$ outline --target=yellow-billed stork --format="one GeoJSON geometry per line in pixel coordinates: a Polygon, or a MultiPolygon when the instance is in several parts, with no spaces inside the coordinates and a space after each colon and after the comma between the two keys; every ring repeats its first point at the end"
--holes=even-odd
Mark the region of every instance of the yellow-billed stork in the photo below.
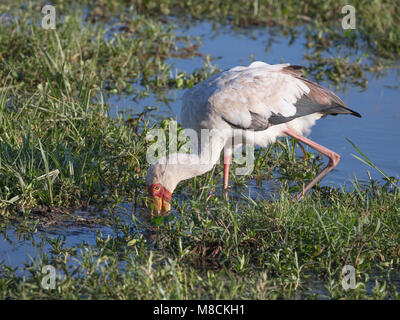
{"type": "Polygon", "coordinates": [[[196,130],[200,134],[201,129],[208,129],[214,131],[206,143],[201,143],[200,151],[196,154],[173,154],[159,159],[150,166],[146,179],[148,190],[153,199],[156,212],[163,214],[170,210],[171,195],[179,182],[202,174],[211,170],[219,159],[221,151],[225,148],[224,165],[224,189],[228,188],[229,165],[232,152],[237,148],[241,148],[244,142],[264,147],[273,142],[279,137],[290,136],[308,145],[329,158],[329,163],[294,199],[299,199],[339,163],[340,155],[302,136],[308,135],[316,120],[329,115],[350,114],[361,118],[360,114],[348,108],[344,102],[331,91],[303,77],[301,67],[284,64],[271,65],[257,60],[247,67],[239,66],[217,74],[191,88],[184,94],[181,115],[182,127],[196,130]],[[242,142],[232,146],[232,138],[239,133],[243,136],[242,142]]]}

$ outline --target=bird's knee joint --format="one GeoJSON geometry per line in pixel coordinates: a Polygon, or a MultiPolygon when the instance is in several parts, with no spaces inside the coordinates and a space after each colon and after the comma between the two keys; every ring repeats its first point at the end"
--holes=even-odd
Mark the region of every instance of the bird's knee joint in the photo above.
{"type": "Polygon", "coordinates": [[[339,154],[335,153],[333,153],[330,157],[330,165],[335,167],[340,161],[341,158],[339,154]]]}

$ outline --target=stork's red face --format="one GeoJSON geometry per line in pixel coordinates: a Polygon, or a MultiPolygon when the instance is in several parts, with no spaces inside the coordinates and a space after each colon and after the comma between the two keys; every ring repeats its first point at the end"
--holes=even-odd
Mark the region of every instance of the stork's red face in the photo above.
{"type": "Polygon", "coordinates": [[[154,209],[151,214],[154,215],[165,215],[170,211],[171,207],[169,202],[171,199],[171,193],[164,187],[161,184],[158,183],[148,186],[148,190],[153,202],[154,208],[154,209]]]}

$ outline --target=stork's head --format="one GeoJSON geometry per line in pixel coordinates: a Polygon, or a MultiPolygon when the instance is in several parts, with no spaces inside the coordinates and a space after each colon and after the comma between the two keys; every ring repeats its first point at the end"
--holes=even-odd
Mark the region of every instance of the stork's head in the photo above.
{"type": "Polygon", "coordinates": [[[165,216],[171,209],[170,202],[173,190],[174,190],[177,182],[175,182],[175,177],[171,174],[169,166],[161,162],[157,161],[151,165],[148,171],[146,179],[146,183],[149,195],[151,199],[152,206],[151,211],[151,215],[161,215],[165,216]]]}
{"type": "MultiPolygon", "coordinates": [[[[176,187],[179,182],[199,175],[210,170],[213,167],[214,163],[208,164],[203,164],[199,163],[199,155],[179,153],[158,159],[151,165],[147,173],[146,180],[146,184],[154,205],[154,209],[151,215],[165,215],[170,209],[170,202],[171,196],[176,187]]],[[[219,157],[219,153],[216,153],[219,157]]]]}
{"type": "Polygon", "coordinates": [[[169,202],[171,199],[171,195],[172,195],[164,186],[159,183],[155,183],[148,186],[148,191],[150,196],[152,200],[152,203],[154,207],[152,210],[151,215],[165,215],[170,211],[171,207],[169,202]]]}

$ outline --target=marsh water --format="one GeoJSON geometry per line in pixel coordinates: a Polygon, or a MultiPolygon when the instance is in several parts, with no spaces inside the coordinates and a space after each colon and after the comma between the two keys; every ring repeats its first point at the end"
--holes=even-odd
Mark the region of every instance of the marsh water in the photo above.
{"type": "MultiPolygon", "coordinates": [[[[361,119],[350,116],[329,117],[318,121],[309,138],[339,153],[342,159],[338,167],[324,179],[323,185],[351,188],[355,176],[359,182],[368,180],[367,169],[373,179],[381,180],[381,174],[372,168],[368,167],[353,156],[358,153],[345,138],[349,138],[372,160],[374,164],[389,176],[399,177],[400,167],[400,80],[398,68],[386,69],[386,74],[378,78],[373,75],[368,75],[369,82],[366,91],[357,86],[347,85],[341,90],[332,89],[353,109],[362,114],[361,119]]],[[[306,50],[304,37],[300,35],[292,44],[290,38],[281,35],[277,36],[268,31],[256,29],[238,33],[227,27],[219,27],[217,31],[206,21],[176,30],[180,35],[200,36],[202,43],[200,50],[204,55],[208,54],[216,59],[211,62],[223,70],[239,65],[248,65],[253,60],[260,60],[272,64],[286,62],[297,65],[306,64],[302,57],[306,50]]],[[[20,237],[12,228],[0,234],[0,260],[10,266],[22,268],[24,263],[35,259],[42,252],[48,251],[50,247],[48,243],[42,243],[41,239],[50,238],[65,237],[66,245],[71,246],[81,243],[95,244],[97,232],[114,235],[114,231],[111,227],[70,225],[69,227],[56,226],[43,229],[28,238],[20,237]]],[[[182,90],[171,90],[167,93],[168,101],[158,99],[155,95],[134,103],[131,97],[111,96],[108,101],[111,107],[111,114],[116,115],[123,110],[128,110],[132,113],[140,113],[147,106],[158,107],[152,113],[153,121],[171,117],[179,120],[182,90]]],[[[201,56],[191,59],[181,59],[173,61],[178,70],[189,72],[204,65],[201,56]]],[[[126,223],[130,223],[131,205],[127,204],[120,213],[121,218],[126,217],[126,223]]],[[[250,188],[250,193],[259,195],[271,191],[267,185],[265,189],[256,186],[250,188]]],[[[78,211],[77,215],[89,215],[78,211]]],[[[322,82],[325,87],[330,84],[322,82]]],[[[314,287],[319,290],[318,283],[314,287]]]]}
{"type": "MultiPolygon", "coordinates": [[[[309,137],[313,140],[339,153],[342,159],[335,171],[324,179],[321,184],[335,186],[350,186],[355,176],[360,181],[368,179],[367,169],[373,179],[381,180],[382,176],[379,172],[363,164],[351,155],[358,153],[345,138],[349,139],[365,154],[369,157],[376,166],[389,176],[399,177],[400,165],[400,79],[399,68],[386,69],[385,75],[376,79],[374,75],[367,75],[368,81],[367,89],[363,90],[358,86],[346,85],[340,89],[330,88],[343,99],[345,103],[362,115],[361,119],[345,115],[335,117],[331,116],[317,121],[309,137]]],[[[220,27],[216,31],[208,22],[203,22],[179,31],[182,35],[199,36],[202,40],[201,52],[217,59],[213,61],[222,71],[238,65],[249,65],[254,60],[264,61],[270,64],[283,63],[289,63],[295,65],[306,65],[303,55],[306,51],[304,37],[300,35],[292,44],[290,38],[276,35],[257,29],[240,33],[236,33],[227,27],[220,27]]],[[[138,105],[128,97],[112,96],[109,100],[114,115],[122,110],[133,110],[137,112],[143,111],[146,106],[159,107],[153,114],[155,121],[164,118],[172,117],[179,122],[180,118],[181,98],[184,90],[170,90],[168,94],[168,101],[158,100],[155,95],[140,101],[138,105]]],[[[174,61],[176,68],[188,72],[203,66],[200,58],[186,60],[182,59],[174,61]]],[[[324,86],[329,87],[329,83],[319,82],[324,86]]]]}

